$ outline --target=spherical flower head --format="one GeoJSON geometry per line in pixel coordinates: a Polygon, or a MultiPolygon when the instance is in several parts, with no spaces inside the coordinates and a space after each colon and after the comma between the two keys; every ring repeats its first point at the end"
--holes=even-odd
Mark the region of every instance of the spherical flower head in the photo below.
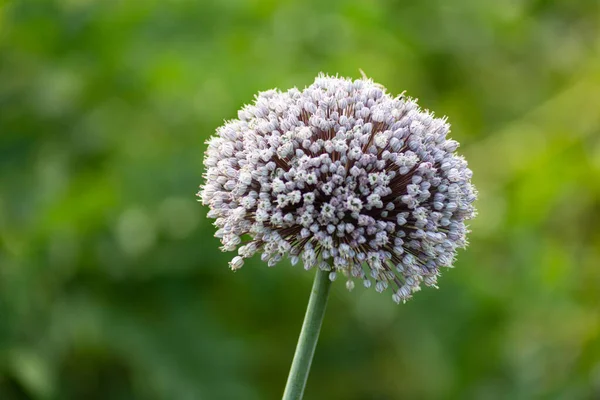
{"type": "Polygon", "coordinates": [[[458,249],[467,246],[465,221],[475,216],[476,191],[471,182],[472,173],[464,159],[455,153],[459,143],[447,138],[449,126],[445,119],[435,118],[430,112],[421,110],[415,100],[403,96],[391,97],[383,87],[366,78],[355,80],[319,75],[313,84],[302,91],[295,88],[285,92],[270,90],[257,95],[254,104],[246,106],[238,112],[238,119],[226,122],[209,141],[204,161],[206,182],[198,194],[210,210],[208,216],[214,218],[223,251],[238,251],[229,266],[234,270],[241,268],[245,259],[259,253],[269,267],[288,257],[294,265],[300,260],[307,270],[315,267],[330,271],[331,281],[341,274],[346,277],[349,291],[354,287],[354,280],[362,280],[366,287],[374,286],[379,293],[391,287],[394,302],[407,301],[423,284],[434,287],[441,267],[451,267],[458,249]]]}

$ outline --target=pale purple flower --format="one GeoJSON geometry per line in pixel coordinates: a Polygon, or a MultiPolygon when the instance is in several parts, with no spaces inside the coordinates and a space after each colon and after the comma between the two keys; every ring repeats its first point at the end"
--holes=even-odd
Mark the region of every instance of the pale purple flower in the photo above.
{"type": "Polygon", "coordinates": [[[444,118],[435,118],[430,112],[421,110],[415,100],[403,96],[391,97],[383,87],[366,78],[355,80],[319,75],[313,84],[302,91],[295,88],[284,92],[273,90],[260,93],[252,104],[238,111],[238,119],[226,122],[209,141],[204,161],[206,182],[198,194],[210,209],[208,216],[215,219],[216,235],[223,242],[222,250],[239,252],[229,264],[233,270],[241,268],[245,259],[259,252],[270,267],[287,257],[295,264],[300,260],[306,269],[316,267],[330,271],[331,281],[341,274],[346,277],[348,290],[353,288],[355,279],[361,279],[366,287],[374,286],[380,292],[391,286],[395,302],[405,301],[423,284],[435,287],[440,268],[452,266],[457,249],[467,246],[465,221],[473,217],[476,191],[471,182],[472,173],[464,159],[455,153],[459,143],[446,137],[450,127],[444,118]]]}

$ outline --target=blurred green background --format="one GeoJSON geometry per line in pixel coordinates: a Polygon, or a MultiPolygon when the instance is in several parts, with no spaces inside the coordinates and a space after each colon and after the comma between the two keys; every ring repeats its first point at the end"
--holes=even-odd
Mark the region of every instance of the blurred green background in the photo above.
{"type": "Polygon", "coordinates": [[[234,274],[226,266],[233,254],[222,254],[205,210],[194,197],[201,179],[204,141],[259,90],[308,86],[319,71],[359,78],[359,67],[395,94],[405,91],[439,115],[447,115],[469,161],[480,193],[478,218],[471,223],[470,249],[460,252],[455,269],[444,272],[438,290],[426,289],[405,305],[395,306],[390,296],[358,288],[349,294],[341,281],[334,285],[305,399],[600,399],[600,3],[595,0],[545,0],[305,1],[67,0],[58,2],[14,0],[0,4],[0,400],[115,399],[275,399],[281,396],[307,301],[313,274],[284,264],[270,270],[257,259],[234,274]]]}

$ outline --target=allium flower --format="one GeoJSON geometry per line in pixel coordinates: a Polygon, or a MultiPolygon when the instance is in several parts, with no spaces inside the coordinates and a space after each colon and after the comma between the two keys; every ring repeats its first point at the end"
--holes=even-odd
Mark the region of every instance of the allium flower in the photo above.
{"type": "Polygon", "coordinates": [[[341,273],[347,278],[346,288],[353,289],[355,279],[361,279],[366,287],[373,285],[380,293],[391,285],[395,302],[405,301],[423,284],[435,287],[440,268],[452,266],[457,249],[467,246],[465,221],[473,217],[476,192],[471,182],[472,173],[464,159],[455,153],[459,143],[446,137],[450,127],[446,121],[420,109],[415,100],[403,96],[391,97],[383,87],[366,78],[355,80],[319,75],[311,86],[302,91],[295,88],[284,92],[273,90],[260,93],[253,104],[238,111],[238,119],[226,122],[209,141],[204,163],[206,182],[198,194],[210,210],[208,216],[214,219],[224,251],[239,251],[229,264],[235,271],[244,265],[244,259],[258,253],[272,267],[287,256],[295,265],[300,259],[307,270],[314,267],[329,271],[330,281],[341,273]]]}

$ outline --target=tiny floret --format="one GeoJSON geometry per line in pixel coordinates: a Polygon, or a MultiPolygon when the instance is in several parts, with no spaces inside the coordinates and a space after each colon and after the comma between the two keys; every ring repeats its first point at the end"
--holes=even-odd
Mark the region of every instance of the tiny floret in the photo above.
{"type": "Polygon", "coordinates": [[[380,85],[367,78],[355,80],[319,75],[313,84],[301,91],[295,88],[284,92],[273,90],[257,94],[255,101],[238,112],[238,119],[226,122],[209,141],[204,160],[205,182],[198,194],[215,223],[223,251],[238,251],[229,264],[232,270],[241,269],[245,260],[258,252],[269,267],[288,257],[294,266],[299,260],[307,270],[314,267],[327,271],[332,282],[340,273],[345,277],[347,290],[353,290],[356,279],[379,292],[391,289],[394,302],[405,302],[423,285],[436,287],[441,267],[451,267],[458,249],[467,247],[467,221],[475,216],[474,202],[478,194],[471,183],[472,173],[463,157],[455,153],[460,144],[447,137],[449,126],[445,118],[435,118],[432,113],[420,109],[415,101],[402,95],[393,97],[380,85]]]}

